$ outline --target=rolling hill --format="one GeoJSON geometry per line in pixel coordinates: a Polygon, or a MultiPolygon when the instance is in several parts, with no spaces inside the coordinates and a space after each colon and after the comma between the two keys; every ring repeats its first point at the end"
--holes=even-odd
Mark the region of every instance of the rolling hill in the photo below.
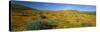
{"type": "MultiPolygon", "coordinates": [[[[31,30],[33,29],[34,31],[35,29],[38,30],[40,30],[45,28],[41,27],[41,29],[39,27],[44,25],[46,24],[40,25],[39,25],[37,29],[36,28],[32,27],[30,27],[36,25],[37,27],[37,23],[39,21],[46,22],[50,22],[51,20],[52,24],[49,24],[49,28],[46,28],[45,29],[49,29],[50,28],[51,29],[56,29],[54,28],[58,29],[63,28],[68,28],[81,27],[87,27],[96,26],[96,15],[92,14],[88,14],[87,12],[83,13],[79,11],[74,10],[76,11],[72,10],[60,10],[56,11],[44,10],[33,9],[20,5],[14,4],[10,4],[12,5],[11,8],[12,6],[11,11],[11,22],[12,26],[11,24],[11,30],[14,31],[18,31],[31,30]],[[36,24],[32,24],[33,22],[36,23],[36,24]],[[27,29],[27,27],[30,28],[30,29],[27,29]],[[30,25],[30,26],[29,27],[29,25],[30,25]],[[51,26],[52,26],[52,27],[51,28],[51,26]],[[36,21],[36,22],[35,22],[35,21],[36,21]]],[[[46,27],[48,27],[47,25],[46,27]]]]}

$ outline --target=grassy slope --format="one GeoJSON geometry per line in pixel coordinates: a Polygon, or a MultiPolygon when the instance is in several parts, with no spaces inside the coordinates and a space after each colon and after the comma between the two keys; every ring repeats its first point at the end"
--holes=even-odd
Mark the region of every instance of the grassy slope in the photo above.
{"type": "MultiPolygon", "coordinates": [[[[41,17],[45,17],[45,19],[51,20],[55,21],[55,22],[57,26],[56,28],[67,28],[71,27],[69,28],[76,27],[81,27],[94,26],[96,25],[96,16],[95,15],[85,14],[87,13],[82,13],[78,11],[66,11],[68,10],[62,11],[49,11],[45,10],[47,11],[43,10],[45,11],[31,10],[24,10],[26,11],[22,11],[16,12],[12,11],[12,22],[11,20],[12,24],[12,28],[14,28],[11,30],[24,30],[25,28],[24,27],[26,24],[27,23],[31,22],[31,20],[35,20],[41,18],[41,17]]],[[[18,10],[18,9],[17,8],[17,10],[18,10]]],[[[19,10],[20,10],[20,9],[19,8],[19,10]]]]}

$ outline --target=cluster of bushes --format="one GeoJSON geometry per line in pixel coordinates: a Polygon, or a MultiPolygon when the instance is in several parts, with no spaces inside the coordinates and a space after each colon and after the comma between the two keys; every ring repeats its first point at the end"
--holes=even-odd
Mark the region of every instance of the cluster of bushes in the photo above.
{"type": "Polygon", "coordinates": [[[47,29],[51,29],[56,28],[57,25],[54,24],[57,24],[53,21],[45,19],[38,19],[36,20],[30,21],[26,26],[26,30],[40,30],[47,29]]]}

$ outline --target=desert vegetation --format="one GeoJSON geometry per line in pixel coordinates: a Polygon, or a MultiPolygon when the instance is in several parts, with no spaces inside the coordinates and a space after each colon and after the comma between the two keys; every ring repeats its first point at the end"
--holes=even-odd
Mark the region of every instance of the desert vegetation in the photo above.
{"type": "Polygon", "coordinates": [[[31,9],[23,6],[15,5],[13,6],[11,6],[11,12],[10,10],[11,14],[11,31],[25,31],[29,30],[27,31],[32,30],[38,30],[51,29],[55,29],[66,28],[70,28],[83,27],[89,27],[96,26],[96,12],[95,11],[91,12],[87,11],[89,12],[86,11],[82,12],[84,11],[72,10],[45,10],[31,9]]]}
{"type": "Polygon", "coordinates": [[[74,10],[76,11],[66,10],[55,11],[41,10],[24,10],[26,11],[22,11],[16,12],[12,11],[11,16],[11,22],[12,26],[11,24],[12,30],[36,30],[49,29],[53,29],[57,28],[55,29],[64,28],[69,28],[80,27],[84,27],[95,26],[96,24],[96,15],[94,14],[90,14],[85,12],[85,13],[78,11],[74,10]]]}

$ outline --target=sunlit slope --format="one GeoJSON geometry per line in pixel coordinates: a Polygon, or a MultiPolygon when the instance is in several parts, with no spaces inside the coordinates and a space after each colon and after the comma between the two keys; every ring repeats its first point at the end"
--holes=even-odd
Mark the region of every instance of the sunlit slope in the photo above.
{"type": "Polygon", "coordinates": [[[22,30],[20,31],[27,30],[37,30],[48,29],[61,28],[68,28],[81,27],[89,27],[97,25],[96,24],[96,14],[95,13],[97,12],[89,12],[85,11],[85,12],[74,10],[44,10],[32,9],[28,7],[22,5],[12,4],[11,5],[11,12],[10,10],[11,14],[11,29],[12,31],[16,31],[17,29],[17,31],[22,30]]]}
{"type": "Polygon", "coordinates": [[[67,28],[78,27],[82,27],[95,26],[96,24],[96,16],[92,14],[91,16],[91,14],[81,13],[80,11],[72,10],[62,10],[56,11],[42,10],[26,10],[17,12],[12,11],[11,15],[12,14],[11,20],[12,24],[12,30],[25,30],[25,26],[31,22],[38,19],[46,20],[50,20],[54,21],[55,24],[53,25],[56,25],[56,28],[67,28]]]}

